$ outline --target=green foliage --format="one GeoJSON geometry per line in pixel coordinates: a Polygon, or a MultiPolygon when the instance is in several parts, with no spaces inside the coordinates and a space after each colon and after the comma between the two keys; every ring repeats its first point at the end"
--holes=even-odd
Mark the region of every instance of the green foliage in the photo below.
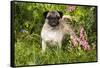
{"type": "Polygon", "coordinates": [[[70,12],[67,11],[68,5],[50,4],[32,3],[18,2],[14,2],[13,8],[14,14],[14,25],[15,31],[14,29],[15,35],[15,40],[16,38],[15,47],[15,64],[16,66],[25,65],[33,65],[50,64],[68,63],[83,62],[85,62],[96,61],[96,49],[88,51],[84,51],[81,47],[81,46],[75,48],[73,47],[71,42],[69,38],[68,39],[69,35],[64,43],[62,49],[60,51],[56,48],[58,47],[52,48],[47,48],[47,50],[45,54],[41,54],[41,39],[40,34],[42,27],[44,23],[44,18],[43,14],[45,11],[52,10],[56,10],[61,11],[65,14],[63,15],[71,15],[73,17],[73,21],[72,24],[74,27],[76,31],[76,34],[79,35],[79,29],[81,24],[85,29],[87,34],[87,35],[90,46],[93,47],[92,43],[96,43],[96,33],[97,35],[96,28],[96,7],[88,6],[77,6],[75,10],[76,11],[70,12]]]}

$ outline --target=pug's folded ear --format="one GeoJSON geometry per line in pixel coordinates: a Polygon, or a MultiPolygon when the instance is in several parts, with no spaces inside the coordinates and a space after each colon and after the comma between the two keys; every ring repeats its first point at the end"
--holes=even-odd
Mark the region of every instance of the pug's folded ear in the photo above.
{"type": "Polygon", "coordinates": [[[46,18],[47,15],[49,11],[47,11],[43,13],[44,17],[46,18]]]}
{"type": "Polygon", "coordinates": [[[63,13],[61,11],[58,11],[58,14],[59,12],[61,19],[63,15],[63,13]]]}

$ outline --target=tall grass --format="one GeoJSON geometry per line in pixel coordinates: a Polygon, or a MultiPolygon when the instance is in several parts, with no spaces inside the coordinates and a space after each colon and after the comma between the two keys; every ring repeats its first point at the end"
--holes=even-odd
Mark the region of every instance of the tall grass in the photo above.
{"type": "Polygon", "coordinates": [[[50,47],[47,48],[45,53],[43,55],[41,52],[41,44],[40,40],[41,41],[39,36],[35,36],[34,34],[27,36],[15,43],[15,62],[16,66],[31,65],[35,65],[50,64],[57,64],[66,63],[70,63],[85,62],[91,62],[96,61],[97,57],[96,59],[96,49],[87,51],[84,51],[80,46],[76,48],[72,47],[71,43],[70,45],[70,41],[68,41],[67,39],[66,44],[65,43],[60,51],[59,52],[59,48],[58,50],[57,47],[50,48],[50,47]]]}

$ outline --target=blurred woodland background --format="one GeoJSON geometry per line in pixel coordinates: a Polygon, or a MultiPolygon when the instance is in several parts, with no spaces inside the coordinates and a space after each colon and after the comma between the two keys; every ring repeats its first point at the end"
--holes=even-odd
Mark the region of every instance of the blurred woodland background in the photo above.
{"type": "Polygon", "coordinates": [[[84,62],[88,62],[97,61],[96,53],[97,35],[97,28],[96,13],[97,7],[93,6],[85,6],[71,5],[55,4],[37,3],[19,2],[12,2],[13,5],[12,6],[13,17],[14,21],[13,22],[14,26],[15,40],[15,61],[14,61],[16,66],[33,65],[51,64],[70,63],[84,62]],[[53,49],[48,48],[46,54],[42,55],[41,52],[41,40],[40,33],[45,20],[43,14],[46,10],[47,12],[49,10],[58,10],[63,12],[65,16],[66,15],[70,15],[73,19],[72,22],[72,24],[75,29],[75,33],[76,31],[77,36],[80,36],[80,32],[81,28],[80,27],[82,26],[84,30],[85,34],[86,40],[90,49],[88,50],[84,50],[81,45],[78,45],[78,47],[73,47],[70,38],[69,34],[68,36],[65,43],[63,44],[64,46],[62,48],[61,53],[58,52],[56,48],[51,48],[53,49]]]}

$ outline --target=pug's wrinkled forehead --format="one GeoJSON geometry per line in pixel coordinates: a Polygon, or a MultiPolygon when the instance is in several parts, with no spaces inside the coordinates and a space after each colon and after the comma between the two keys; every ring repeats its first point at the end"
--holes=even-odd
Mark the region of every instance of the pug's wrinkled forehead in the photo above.
{"type": "Polygon", "coordinates": [[[57,11],[53,10],[55,11],[47,11],[43,13],[45,18],[47,17],[51,17],[49,16],[54,17],[58,17],[62,18],[63,14],[61,11],[57,11]]]}
{"type": "Polygon", "coordinates": [[[49,11],[47,15],[47,18],[49,16],[56,17],[60,17],[60,16],[59,12],[55,11],[49,11]]]}

